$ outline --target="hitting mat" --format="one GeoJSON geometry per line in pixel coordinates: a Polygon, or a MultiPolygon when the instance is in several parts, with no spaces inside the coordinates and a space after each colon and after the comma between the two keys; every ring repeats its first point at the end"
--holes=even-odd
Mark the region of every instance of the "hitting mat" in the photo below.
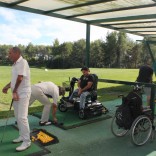
{"type": "MultiPolygon", "coordinates": [[[[80,119],[79,120],[78,113],[78,112],[72,109],[70,110],[69,110],[66,112],[60,112],[58,109],[57,114],[57,118],[59,122],[58,124],[53,124],[56,126],[66,130],[69,129],[78,127],[84,125],[92,123],[99,121],[104,120],[111,118],[112,117],[108,114],[102,114],[101,116],[97,116],[91,117],[87,119],[84,120],[80,119]]],[[[37,112],[39,113],[34,113],[33,115],[39,118],[41,118],[42,112],[37,112]]],[[[52,120],[52,116],[50,113],[50,120],[52,120]]]]}
{"type": "MultiPolygon", "coordinates": [[[[17,152],[16,149],[16,147],[20,145],[22,143],[18,143],[16,144],[12,143],[12,140],[19,136],[17,128],[12,125],[8,125],[5,130],[5,134],[3,140],[2,144],[1,142],[0,145],[0,155],[5,156],[7,156],[11,154],[11,156],[40,156],[50,153],[50,151],[49,151],[42,146],[38,146],[38,145],[32,142],[31,147],[30,147],[26,150],[21,152],[17,152]]],[[[4,126],[1,126],[0,129],[0,135],[2,138],[2,135],[4,131],[4,126]]]]}

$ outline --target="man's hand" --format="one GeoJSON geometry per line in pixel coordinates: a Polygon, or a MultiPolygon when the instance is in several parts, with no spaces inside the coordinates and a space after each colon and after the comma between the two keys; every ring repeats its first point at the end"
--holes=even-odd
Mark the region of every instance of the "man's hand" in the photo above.
{"type": "Polygon", "coordinates": [[[13,99],[14,101],[18,101],[19,100],[19,96],[18,96],[17,92],[13,92],[13,99]]]}
{"type": "Polygon", "coordinates": [[[7,92],[10,87],[10,84],[12,83],[8,83],[2,90],[3,93],[7,94],[7,92]]]}
{"type": "Polygon", "coordinates": [[[54,124],[55,123],[59,122],[58,121],[56,117],[54,118],[53,119],[54,124]]]}
{"type": "Polygon", "coordinates": [[[10,89],[8,87],[4,87],[2,90],[3,93],[6,94],[7,94],[8,89],[10,89]]]}

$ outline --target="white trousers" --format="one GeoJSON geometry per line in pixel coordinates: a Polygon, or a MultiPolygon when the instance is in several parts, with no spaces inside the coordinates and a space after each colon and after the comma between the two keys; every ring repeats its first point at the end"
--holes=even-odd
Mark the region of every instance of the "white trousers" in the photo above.
{"type": "Polygon", "coordinates": [[[51,108],[51,104],[52,105],[48,97],[45,95],[40,87],[33,85],[31,88],[31,95],[29,105],[30,105],[36,100],[37,100],[44,105],[43,111],[42,113],[41,122],[45,122],[49,120],[49,116],[51,108]]]}
{"type": "Polygon", "coordinates": [[[30,130],[28,120],[28,109],[29,105],[30,93],[25,93],[27,94],[26,97],[20,98],[19,101],[13,101],[14,112],[15,118],[16,118],[19,130],[19,134],[22,138],[24,142],[30,142],[30,130]]]}

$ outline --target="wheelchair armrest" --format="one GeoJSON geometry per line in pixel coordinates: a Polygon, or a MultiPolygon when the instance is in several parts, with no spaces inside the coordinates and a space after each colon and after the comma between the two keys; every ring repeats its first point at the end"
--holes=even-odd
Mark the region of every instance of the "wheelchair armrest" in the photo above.
{"type": "Polygon", "coordinates": [[[142,112],[144,115],[151,116],[152,115],[152,111],[150,107],[146,106],[148,107],[143,107],[142,112]]]}
{"type": "Polygon", "coordinates": [[[151,108],[149,107],[143,107],[143,111],[142,109],[143,113],[150,112],[151,112],[151,108]]]}

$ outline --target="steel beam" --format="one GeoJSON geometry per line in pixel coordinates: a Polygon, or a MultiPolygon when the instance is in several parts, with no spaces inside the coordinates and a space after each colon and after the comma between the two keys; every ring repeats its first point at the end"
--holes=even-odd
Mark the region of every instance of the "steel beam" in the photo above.
{"type": "Polygon", "coordinates": [[[88,68],[89,67],[90,61],[90,24],[87,23],[86,26],[86,51],[85,64],[88,68]]]}
{"type": "Polygon", "coordinates": [[[47,11],[45,11],[45,14],[48,14],[52,12],[62,11],[76,8],[80,8],[81,7],[93,5],[103,3],[114,1],[115,0],[95,0],[97,1],[92,1],[85,3],[78,4],[74,5],[74,4],[71,6],[60,8],[47,11]]]}
{"type": "Polygon", "coordinates": [[[143,5],[137,6],[127,7],[114,9],[104,10],[91,12],[85,13],[75,14],[77,15],[68,16],[67,18],[79,17],[80,16],[92,15],[104,13],[108,13],[112,12],[110,13],[117,11],[122,11],[134,9],[138,9],[151,7],[155,7],[156,5],[156,4],[149,4],[147,5],[143,5]]]}

